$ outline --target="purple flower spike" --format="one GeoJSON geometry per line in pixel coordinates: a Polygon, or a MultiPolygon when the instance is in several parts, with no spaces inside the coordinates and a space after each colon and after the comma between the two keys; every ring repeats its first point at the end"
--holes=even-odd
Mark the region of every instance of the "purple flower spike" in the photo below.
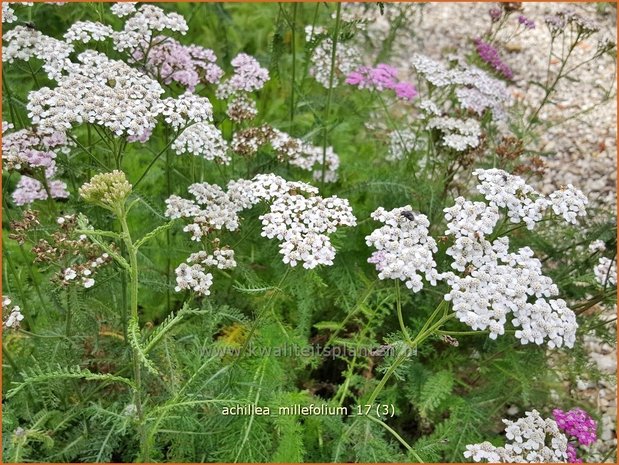
{"type": "Polygon", "coordinates": [[[481,59],[488,64],[500,74],[507,79],[511,80],[513,77],[513,72],[507,64],[503,62],[497,49],[490,44],[484,41],[480,37],[474,40],[477,51],[481,59]]]}
{"type": "Polygon", "coordinates": [[[554,409],[553,414],[558,426],[565,434],[576,438],[581,445],[590,445],[597,440],[597,423],[584,410],[577,408],[565,412],[560,409],[554,409]]]}

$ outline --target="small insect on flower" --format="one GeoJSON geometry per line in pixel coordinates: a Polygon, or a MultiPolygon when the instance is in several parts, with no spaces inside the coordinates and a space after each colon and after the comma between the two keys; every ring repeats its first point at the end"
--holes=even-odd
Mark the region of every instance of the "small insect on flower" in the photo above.
{"type": "Polygon", "coordinates": [[[403,217],[411,221],[415,221],[415,216],[412,211],[405,210],[407,211],[402,211],[401,214],[403,217]]]}

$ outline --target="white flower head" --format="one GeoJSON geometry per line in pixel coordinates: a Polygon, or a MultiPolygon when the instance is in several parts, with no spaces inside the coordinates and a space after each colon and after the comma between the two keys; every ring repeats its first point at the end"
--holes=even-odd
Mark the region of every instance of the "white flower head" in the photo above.
{"type": "Polygon", "coordinates": [[[501,463],[548,463],[567,462],[568,439],[560,430],[554,419],[543,419],[535,409],[530,412],[525,412],[525,417],[521,418],[516,421],[504,420],[506,442],[505,446],[497,447],[488,442],[467,445],[464,454],[464,458],[471,458],[476,462],[501,463]]]}
{"type": "Polygon", "coordinates": [[[440,277],[436,269],[436,263],[432,255],[438,250],[435,240],[429,235],[428,227],[430,223],[427,217],[421,213],[413,212],[410,206],[406,206],[388,211],[381,207],[372,213],[371,217],[385,225],[373,231],[366,239],[367,245],[377,249],[367,261],[375,265],[380,279],[398,279],[404,282],[406,286],[414,292],[419,292],[423,287],[422,276],[434,286],[440,277]]]}

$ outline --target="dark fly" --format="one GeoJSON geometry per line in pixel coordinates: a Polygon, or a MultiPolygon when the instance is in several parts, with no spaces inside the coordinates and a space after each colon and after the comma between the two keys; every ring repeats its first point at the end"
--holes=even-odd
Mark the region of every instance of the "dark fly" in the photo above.
{"type": "Polygon", "coordinates": [[[402,211],[401,214],[402,216],[411,221],[415,221],[415,217],[413,213],[410,211],[402,211]]]}

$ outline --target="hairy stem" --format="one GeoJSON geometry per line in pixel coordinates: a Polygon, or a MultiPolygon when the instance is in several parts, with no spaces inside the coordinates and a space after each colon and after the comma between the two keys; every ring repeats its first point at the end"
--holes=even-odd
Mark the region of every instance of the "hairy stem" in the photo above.
{"type": "MultiPolygon", "coordinates": [[[[118,216],[121,224],[123,239],[129,256],[130,296],[130,311],[131,319],[137,323],[139,322],[138,305],[138,295],[139,273],[137,257],[138,250],[133,243],[127,221],[127,214],[123,206],[118,216]]],[[[134,381],[136,388],[134,392],[134,403],[136,407],[140,440],[143,441],[145,433],[143,412],[141,399],[142,393],[142,380],[141,365],[137,349],[133,347],[132,352],[132,358],[134,381]]],[[[148,457],[144,460],[148,461],[148,457]]]]}

